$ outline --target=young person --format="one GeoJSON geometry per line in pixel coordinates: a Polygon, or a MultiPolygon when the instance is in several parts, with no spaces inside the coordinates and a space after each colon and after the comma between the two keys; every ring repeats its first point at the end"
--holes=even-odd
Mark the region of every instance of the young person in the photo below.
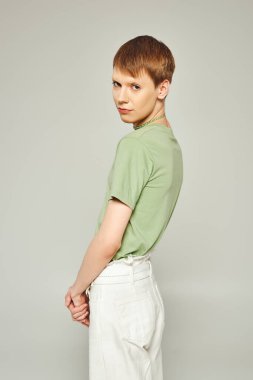
{"type": "Polygon", "coordinates": [[[176,205],[183,180],[183,164],[181,148],[165,115],[165,102],[175,67],[174,58],[169,48],[162,42],[151,36],[143,35],[130,40],[120,47],[113,60],[112,91],[114,102],[122,121],[133,125],[133,130],[120,139],[109,175],[103,204],[98,218],[95,235],[90,244],[74,283],[69,289],[65,297],[65,303],[72,315],[72,319],[89,327],[89,380],[163,380],[163,374],[161,345],[165,323],[165,312],[163,300],[152,269],[151,257],[155,246],[161,238],[168,224],[176,205]]]}

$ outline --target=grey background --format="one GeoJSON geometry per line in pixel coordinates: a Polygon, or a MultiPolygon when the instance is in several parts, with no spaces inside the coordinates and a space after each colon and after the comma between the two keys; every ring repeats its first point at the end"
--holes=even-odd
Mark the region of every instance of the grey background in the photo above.
{"type": "Polygon", "coordinates": [[[183,151],[184,165],[184,181],[177,207],[165,233],[153,255],[153,265],[165,304],[167,321],[163,343],[165,380],[248,380],[253,378],[252,357],[252,167],[252,31],[252,1],[144,1],[110,2],[66,0],[20,1],[1,1],[0,23],[1,55],[0,85],[1,123],[1,169],[0,226],[1,250],[0,377],[6,380],[69,380],[88,379],[88,329],[72,321],[64,302],[65,293],[74,280],[93,233],[103,198],[107,176],[118,140],[133,129],[131,125],[122,123],[113,102],[111,90],[112,59],[117,50],[124,42],[138,35],[149,34],[161,40],[171,48],[176,60],[176,69],[169,95],[166,100],[166,113],[183,151]]]}

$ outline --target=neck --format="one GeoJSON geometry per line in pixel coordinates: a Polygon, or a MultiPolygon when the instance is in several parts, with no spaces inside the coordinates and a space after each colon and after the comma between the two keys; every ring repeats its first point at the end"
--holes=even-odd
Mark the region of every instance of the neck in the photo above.
{"type": "MultiPolygon", "coordinates": [[[[150,124],[159,120],[161,124],[161,121],[164,120],[166,121],[166,117],[164,112],[159,111],[151,117],[144,119],[144,121],[140,124],[137,122],[133,123],[133,128],[136,129],[137,129],[146,125],[152,125],[150,124]]],[[[167,122],[166,123],[167,125],[167,122]]]]}

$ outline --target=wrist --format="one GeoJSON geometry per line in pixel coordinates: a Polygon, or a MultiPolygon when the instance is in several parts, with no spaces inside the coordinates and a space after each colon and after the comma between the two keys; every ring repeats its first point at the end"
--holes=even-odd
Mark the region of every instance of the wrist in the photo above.
{"type": "Polygon", "coordinates": [[[80,296],[83,292],[79,289],[75,283],[70,287],[71,289],[71,297],[75,297],[80,296]]]}

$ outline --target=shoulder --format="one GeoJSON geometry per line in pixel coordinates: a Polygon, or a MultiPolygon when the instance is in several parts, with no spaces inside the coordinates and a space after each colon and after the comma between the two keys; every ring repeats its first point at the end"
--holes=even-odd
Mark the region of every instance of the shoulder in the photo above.
{"type": "Polygon", "coordinates": [[[122,166],[124,162],[129,168],[134,166],[136,170],[136,164],[140,167],[147,167],[151,171],[153,170],[154,164],[153,158],[150,151],[146,145],[141,139],[134,136],[129,136],[127,135],[120,139],[117,146],[116,153],[116,160],[121,163],[122,166]]]}
{"type": "Polygon", "coordinates": [[[117,145],[117,150],[124,150],[134,152],[142,152],[148,155],[149,155],[149,150],[147,145],[139,136],[135,136],[131,134],[129,134],[127,135],[122,137],[119,141],[117,145]]]}

